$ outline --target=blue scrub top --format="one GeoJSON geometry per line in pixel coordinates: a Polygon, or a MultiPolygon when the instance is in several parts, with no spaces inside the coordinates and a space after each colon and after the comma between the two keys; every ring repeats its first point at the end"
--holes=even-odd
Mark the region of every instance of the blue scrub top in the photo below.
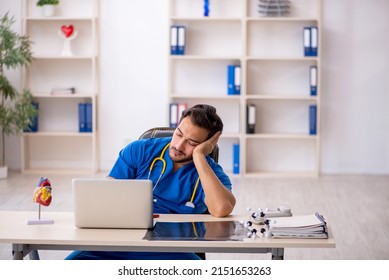
{"type": "MultiPolygon", "coordinates": [[[[163,156],[166,163],[166,169],[156,187],[155,185],[161,173],[163,164],[161,160],[156,161],[151,173],[150,177],[155,187],[153,192],[154,196],[154,213],[161,213],[202,214],[208,209],[204,202],[204,192],[200,181],[193,201],[195,208],[190,207],[185,205],[191,198],[198,176],[197,171],[193,162],[187,164],[174,172],[173,169],[173,164],[169,156],[168,148],[163,156]]],[[[171,142],[171,137],[165,138],[153,138],[134,141],[120,151],[118,159],[108,175],[117,179],[148,179],[150,166],[153,160],[161,155],[162,151],[167,144],[171,142]]],[[[225,173],[220,165],[213,160],[210,156],[207,156],[207,161],[214,172],[225,187],[231,191],[231,182],[229,178],[225,173]]]]}

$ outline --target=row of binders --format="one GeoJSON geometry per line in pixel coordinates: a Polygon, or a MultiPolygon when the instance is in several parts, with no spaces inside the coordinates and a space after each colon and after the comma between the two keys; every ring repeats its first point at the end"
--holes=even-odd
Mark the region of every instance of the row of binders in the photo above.
{"type": "MultiPolygon", "coordinates": [[[[183,111],[187,109],[187,103],[170,103],[169,108],[169,126],[173,128],[177,127],[180,121],[183,111]]],[[[256,122],[257,109],[255,104],[248,104],[246,107],[246,134],[255,134],[256,122]]],[[[309,106],[309,135],[317,135],[317,104],[313,104],[309,106]]],[[[237,152],[240,149],[237,147],[237,152]]],[[[90,113],[91,115],[91,108],[90,113]]],[[[83,113],[80,114],[83,115],[83,113]]]]}
{"type": "Polygon", "coordinates": [[[318,27],[316,26],[308,26],[303,28],[303,38],[304,52],[304,56],[317,56],[318,54],[318,27]]]}
{"type": "MultiPolygon", "coordinates": [[[[171,55],[184,55],[186,47],[186,27],[182,25],[172,25],[170,28],[170,51],[171,55]]],[[[303,28],[303,38],[304,56],[318,56],[318,26],[307,26],[303,28]]]]}
{"type": "Polygon", "coordinates": [[[268,236],[272,238],[307,238],[328,239],[328,229],[327,224],[323,216],[318,213],[314,213],[316,214],[287,217],[269,218],[268,229],[268,236]]]}
{"type": "MultiPolygon", "coordinates": [[[[227,68],[227,87],[228,95],[240,95],[241,83],[241,66],[239,65],[228,65],[227,68]]],[[[309,88],[311,97],[312,96],[317,96],[317,89],[318,73],[317,66],[312,64],[309,68],[309,84],[310,88],[309,88]]]]}
{"type": "Polygon", "coordinates": [[[79,128],[79,132],[92,132],[93,128],[92,117],[93,119],[92,112],[92,104],[90,103],[79,103],[78,106],[78,114],[79,128]]]}
{"type": "Polygon", "coordinates": [[[178,125],[180,121],[181,117],[183,113],[187,108],[187,104],[185,103],[170,103],[169,108],[169,126],[172,128],[176,128],[178,125]]]}
{"type": "Polygon", "coordinates": [[[172,25],[170,28],[170,51],[171,55],[184,55],[185,53],[186,39],[186,27],[181,25],[172,25]]]}

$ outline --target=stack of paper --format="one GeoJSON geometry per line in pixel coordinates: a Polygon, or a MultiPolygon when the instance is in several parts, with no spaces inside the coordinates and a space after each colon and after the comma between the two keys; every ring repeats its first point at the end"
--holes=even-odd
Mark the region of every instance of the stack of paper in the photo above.
{"type": "Polygon", "coordinates": [[[304,215],[288,217],[272,218],[269,219],[269,237],[276,238],[328,238],[328,234],[327,225],[322,215],[316,213],[311,215],[304,215]]]}

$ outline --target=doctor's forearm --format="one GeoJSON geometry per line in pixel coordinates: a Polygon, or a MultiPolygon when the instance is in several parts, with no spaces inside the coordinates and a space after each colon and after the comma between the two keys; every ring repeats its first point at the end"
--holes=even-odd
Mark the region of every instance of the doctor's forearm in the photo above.
{"type": "Polygon", "coordinates": [[[222,217],[229,215],[232,211],[235,205],[236,201],[234,196],[231,191],[226,188],[220,181],[211,168],[207,162],[205,156],[200,154],[194,154],[193,159],[201,181],[205,194],[205,202],[207,206],[209,211],[213,216],[222,217]]]}

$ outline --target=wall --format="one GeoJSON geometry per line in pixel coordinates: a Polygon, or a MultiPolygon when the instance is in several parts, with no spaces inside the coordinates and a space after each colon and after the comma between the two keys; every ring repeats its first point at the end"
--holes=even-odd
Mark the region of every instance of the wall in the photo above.
{"type": "MultiPolygon", "coordinates": [[[[389,101],[389,0],[324,0],[323,3],[322,110],[321,172],[326,173],[352,173],[389,174],[389,112],[387,108],[389,101]]],[[[100,0],[100,84],[99,109],[100,167],[105,170],[109,169],[115,160],[120,149],[129,141],[135,139],[147,128],[160,125],[166,125],[167,115],[167,97],[168,9],[167,0],[100,0]]],[[[18,138],[12,137],[7,140],[8,166],[14,169],[20,168],[20,143],[18,138]]],[[[9,10],[18,20],[20,13],[20,2],[0,0],[0,16],[9,10]]],[[[12,81],[18,82],[18,73],[12,73],[12,81]]]]}

